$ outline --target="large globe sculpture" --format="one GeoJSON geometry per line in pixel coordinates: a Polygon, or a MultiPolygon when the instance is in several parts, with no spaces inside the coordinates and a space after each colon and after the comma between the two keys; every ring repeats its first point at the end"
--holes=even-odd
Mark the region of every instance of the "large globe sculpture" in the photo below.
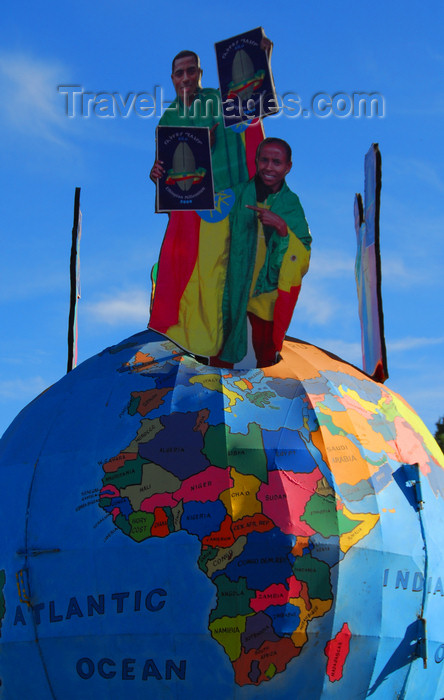
{"type": "Polygon", "coordinates": [[[156,699],[210,697],[216,700],[351,698],[443,698],[444,598],[442,549],[444,477],[443,455],[421,421],[404,400],[342,360],[301,341],[286,341],[279,364],[266,369],[224,370],[202,365],[157,334],[147,330],[89,359],[35,400],[19,414],[0,442],[1,509],[0,514],[0,700],[152,698],[156,699]]]}

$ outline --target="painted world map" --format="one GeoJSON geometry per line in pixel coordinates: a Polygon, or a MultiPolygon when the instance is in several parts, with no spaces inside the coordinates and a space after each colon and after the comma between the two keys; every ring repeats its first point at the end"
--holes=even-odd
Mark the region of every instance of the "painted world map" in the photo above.
{"type": "Polygon", "coordinates": [[[190,700],[203,696],[219,700],[287,700],[293,698],[336,700],[366,697],[381,700],[403,693],[406,700],[444,697],[444,561],[442,553],[444,460],[437,444],[410,406],[397,394],[338,357],[302,341],[286,340],[280,363],[265,369],[226,370],[203,365],[155,332],[146,330],[94,355],[34,400],[19,414],[0,441],[0,470],[4,492],[0,517],[2,540],[0,568],[0,688],[2,699],[31,698],[38,700],[121,697],[190,700]]]}
{"type": "MultiPolygon", "coordinates": [[[[153,538],[170,538],[180,531],[199,541],[200,553],[195,565],[214,587],[216,603],[208,612],[208,633],[229,658],[237,686],[260,685],[285,671],[309,642],[311,627],[334,608],[338,565],[377,528],[381,517],[375,496],[392,484],[392,472],[403,462],[418,462],[435,496],[443,496],[442,469],[433,453],[435,448],[415,427],[415,415],[401,399],[352,368],[346,373],[342,363],[333,369],[315,370],[302,361],[297,378],[279,376],[279,367],[245,371],[215,370],[178,353],[169,341],[160,341],[147,352],[142,346],[118,371],[132,378],[134,390],[129,391],[119,419],[128,423],[130,439],[115,453],[103,455],[99,506],[113,521],[116,529],[142,547],[153,538]]],[[[344,619],[340,628],[323,647],[326,673],[331,683],[342,679],[354,633],[352,621],[344,619]]]]}

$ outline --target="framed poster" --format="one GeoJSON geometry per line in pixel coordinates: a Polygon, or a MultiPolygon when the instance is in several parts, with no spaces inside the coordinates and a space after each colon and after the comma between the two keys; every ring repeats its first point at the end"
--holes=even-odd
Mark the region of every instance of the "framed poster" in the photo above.
{"type": "Polygon", "coordinates": [[[222,104],[224,124],[226,128],[255,118],[277,113],[279,109],[267,51],[261,48],[261,42],[265,35],[262,26],[242,34],[216,43],[215,48],[222,104]]]}
{"type": "Polygon", "coordinates": [[[158,126],[156,131],[157,153],[157,159],[162,160],[165,171],[164,176],[157,181],[157,212],[197,210],[214,210],[214,194],[211,159],[209,128],[204,127],[180,127],[158,126]]]}
{"type": "Polygon", "coordinates": [[[363,364],[363,370],[376,381],[384,382],[388,377],[388,372],[384,330],[381,282],[380,236],[379,224],[381,183],[381,156],[377,143],[372,145],[365,157],[365,178],[364,203],[360,194],[356,194],[354,209],[357,244],[357,252],[355,264],[355,275],[357,287],[361,328],[361,340],[363,364]]]}

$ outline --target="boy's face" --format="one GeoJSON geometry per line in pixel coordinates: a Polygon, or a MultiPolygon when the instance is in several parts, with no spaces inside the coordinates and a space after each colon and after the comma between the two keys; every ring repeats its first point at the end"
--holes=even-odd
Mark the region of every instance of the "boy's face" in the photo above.
{"type": "Polygon", "coordinates": [[[291,161],[288,162],[285,148],[279,144],[272,143],[264,145],[260,150],[256,160],[257,174],[265,185],[269,187],[273,193],[277,192],[286,176],[291,169],[292,165],[291,161]]]}
{"type": "Polygon", "coordinates": [[[177,96],[189,104],[192,100],[197,91],[200,86],[200,82],[202,71],[197,65],[195,59],[191,56],[181,58],[174,61],[174,69],[171,77],[177,96]]]}

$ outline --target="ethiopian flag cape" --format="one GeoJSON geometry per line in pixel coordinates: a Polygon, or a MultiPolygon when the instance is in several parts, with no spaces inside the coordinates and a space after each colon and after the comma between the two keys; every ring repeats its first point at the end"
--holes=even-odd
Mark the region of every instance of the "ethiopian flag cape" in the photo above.
{"type": "Polygon", "coordinates": [[[243,125],[238,129],[224,128],[218,90],[204,89],[198,93],[199,103],[195,100],[187,111],[180,100],[176,100],[166,111],[160,121],[160,125],[179,126],[207,126],[211,129],[216,123],[215,143],[212,149],[212,159],[215,190],[215,210],[201,213],[193,211],[171,212],[160,253],[156,286],[149,323],[149,327],[165,335],[184,348],[195,354],[207,356],[217,355],[222,346],[223,336],[222,301],[229,255],[230,239],[228,213],[234,202],[234,194],[231,188],[247,180],[255,173],[255,156],[257,147],[264,137],[262,123],[258,119],[247,126],[243,125]]]}
{"type": "Polygon", "coordinates": [[[230,212],[230,250],[223,301],[224,344],[220,357],[223,361],[233,363],[241,361],[247,352],[247,311],[273,323],[273,338],[275,349],[280,350],[300,292],[302,278],[308,270],[311,244],[311,236],[298,196],[290,190],[285,182],[277,193],[269,194],[263,203],[257,203],[256,181],[254,177],[250,182],[236,189],[236,202],[230,212]],[[260,225],[256,212],[246,206],[264,206],[280,216],[287,224],[288,236],[280,237],[274,228],[260,225]]]}

